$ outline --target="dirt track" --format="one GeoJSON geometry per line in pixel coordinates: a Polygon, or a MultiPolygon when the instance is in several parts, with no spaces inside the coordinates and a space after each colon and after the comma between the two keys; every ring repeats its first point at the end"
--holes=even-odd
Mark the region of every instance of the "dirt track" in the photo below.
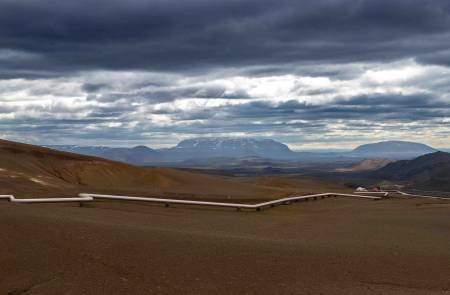
{"type": "Polygon", "coordinates": [[[73,205],[23,205],[0,202],[0,294],[419,294],[450,294],[450,202],[418,199],[401,199],[376,201],[336,198],[292,205],[261,212],[236,212],[232,210],[181,207],[165,208],[155,205],[108,202],[96,203],[87,208],[78,208],[73,205]]]}

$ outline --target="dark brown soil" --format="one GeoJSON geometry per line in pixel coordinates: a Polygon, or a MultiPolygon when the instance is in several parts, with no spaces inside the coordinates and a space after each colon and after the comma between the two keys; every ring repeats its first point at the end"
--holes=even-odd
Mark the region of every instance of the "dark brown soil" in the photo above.
{"type": "Polygon", "coordinates": [[[270,294],[450,294],[450,202],[418,199],[397,199],[374,201],[345,198],[327,199],[278,207],[274,209],[260,212],[237,212],[225,209],[176,207],[166,208],[156,205],[109,202],[92,203],[86,209],[67,204],[29,205],[0,202],[0,294],[270,294]]]}

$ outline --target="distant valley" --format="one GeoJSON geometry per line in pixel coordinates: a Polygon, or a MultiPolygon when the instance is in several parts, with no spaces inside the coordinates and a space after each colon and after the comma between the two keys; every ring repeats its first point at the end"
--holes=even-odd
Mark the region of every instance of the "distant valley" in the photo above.
{"type": "Polygon", "coordinates": [[[0,141],[0,157],[3,163],[0,169],[0,181],[4,184],[4,188],[11,187],[25,195],[29,193],[36,194],[52,191],[72,194],[82,188],[89,188],[94,191],[127,191],[131,194],[150,191],[157,194],[174,193],[190,194],[195,192],[206,183],[215,183],[214,189],[208,189],[207,194],[219,194],[220,189],[227,186],[228,181],[225,177],[244,177],[231,195],[239,195],[242,191],[278,192],[278,188],[262,188],[257,185],[247,183],[246,176],[250,179],[270,177],[274,179],[297,179],[312,178],[326,182],[344,184],[350,188],[357,185],[374,185],[397,186],[433,190],[450,190],[450,154],[419,143],[403,142],[384,142],[360,146],[349,152],[321,153],[292,151],[284,144],[271,140],[221,138],[223,139],[196,139],[183,141],[173,148],[153,149],[143,146],[131,148],[118,148],[86,146],[53,146],[52,149],[5,141],[0,141]],[[177,169],[163,166],[172,166],[177,169]]]}
{"type": "Polygon", "coordinates": [[[329,181],[337,181],[351,185],[356,184],[373,185],[379,183],[386,185],[429,189],[450,190],[450,154],[440,151],[424,144],[404,141],[387,141],[361,145],[350,151],[320,152],[309,151],[305,152],[291,150],[286,144],[270,139],[234,138],[197,138],[182,141],[174,147],[161,149],[154,149],[144,146],[139,146],[131,148],[119,148],[87,146],[51,146],[51,148],[73,153],[89,155],[140,166],[181,168],[189,172],[198,172],[209,175],[259,177],[283,175],[287,176],[291,175],[320,178],[329,181]]]}

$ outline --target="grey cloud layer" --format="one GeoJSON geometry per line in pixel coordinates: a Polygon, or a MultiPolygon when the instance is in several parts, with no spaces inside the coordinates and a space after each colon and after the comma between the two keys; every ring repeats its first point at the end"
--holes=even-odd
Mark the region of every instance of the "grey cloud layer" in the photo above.
{"type": "Polygon", "coordinates": [[[1,63],[4,74],[31,75],[39,73],[46,75],[55,71],[65,72],[94,69],[131,69],[177,71],[193,71],[222,67],[238,67],[256,65],[288,66],[293,63],[376,61],[415,58],[423,62],[448,65],[449,55],[450,3],[445,0],[424,1],[420,0],[319,0],[315,1],[281,0],[274,1],[262,0],[220,0],[158,1],[83,0],[75,1],[41,0],[5,0],[0,3],[0,48],[4,48],[3,56],[16,56],[1,63]]]}
{"type": "Polygon", "coordinates": [[[52,143],[150,144],[173,143],[184,137],[207,135],[252,135],[277,138],[291,143],[308,142],[348,142],[358,137],[363,141],[372,140],[371,136],[439,140],[449,135],[450,113],[450,2],[446,0],[177,0],[82,0],[72,1],[50,0],[2,0],[0,4],[0,137],[29,141],[52,143]]]}
{"type": "MultiPolygon", "coordinates": [[[[332,103],[315,105],[295,100],[288,101],[276,104],[266,101],[256,101],[235,105],[231,105],[199,110],[194,112],[185,112],[180,109],[175,111],[163,110],[153,113],[173,115],[178,120],[186,121],[205,120],[224,122],[240,120],[244,122],[251,122],[255,119],[259,122],[265,122],[266,126],[279,127],[297,126],[302,127],[312,127],[323,126],[323,123],[338,120],[345,120],[349,126],[356,124],[352,121],[370,120],[372,122],[415,122],[423,120],[450,118],[450,102],[440,101],[426,95],[415,95],[386,94],[382,95],[358,96],[347,99],[338,99],[332,103]],[[286,123],[292,120],[301,120],[304,122],[286,123]],[[284,122],[276,125],[276,121],[284,122]]],[[[244,127],[240,124],[235,124],[241,127],[233,130],[245,131],[248,126],[244,127]]],[[[264,125],[258,124],[252,125],[257,128],[264,125]]],[[[361,124],[357,121],[356,125],[361,124]]]]}

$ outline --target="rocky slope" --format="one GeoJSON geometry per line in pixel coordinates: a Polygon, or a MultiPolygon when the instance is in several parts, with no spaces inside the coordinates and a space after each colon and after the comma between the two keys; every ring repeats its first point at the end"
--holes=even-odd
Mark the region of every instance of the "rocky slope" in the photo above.
{"type": "Polygon", "coordinates": [[[442,152],[434,152],[436,153],[427,154],[411,160],[403,160],[392,163],[378,170],[373,173],[374,176],[380,178],[397,181],[404,181],[417,188],[420,188],[432,190],[443,190],[450,191],[450,153],[442,152]]]}

